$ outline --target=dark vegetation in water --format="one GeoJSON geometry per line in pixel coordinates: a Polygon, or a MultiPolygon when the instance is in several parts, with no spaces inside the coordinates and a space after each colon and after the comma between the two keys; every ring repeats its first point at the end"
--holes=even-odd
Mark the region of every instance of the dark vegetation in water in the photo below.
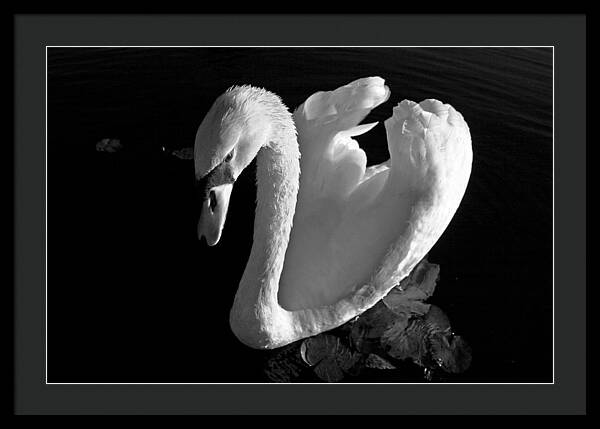
{"type": "Polygon", "coordinates": [[[423,380],[441,382],[467,370],[471,363],[471,348],[463,338],[453,332],[448,318],[439,307],[424,302],[433,294],[438,278],[440,267],[424,259],[413,269],[412,273],[372,308],[336,329],[291,344],[271,352],[265,352],[268,356],[265,371],[270,380],[277,382],[348,382],[364,380],[376,374],[376,378],[382,379],[392,371],[397,382],[406,373],[413,377],[418,368],[422,368],[423,380]]]}

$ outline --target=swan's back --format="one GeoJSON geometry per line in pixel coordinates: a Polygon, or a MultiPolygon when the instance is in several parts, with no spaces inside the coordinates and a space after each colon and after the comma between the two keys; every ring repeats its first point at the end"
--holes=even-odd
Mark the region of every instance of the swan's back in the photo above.
{"type": "Polygon", "coordinates": [[[386,123],[390,161],[367,168],[367,156],[352,137],[368,131],[376,124],[358,125],[370,111],[388,99],[391,92],[380,77],[371,77],[357,80],[334,91],[315,93],[293,113],[301,155],[301,172],[297,206],[279,291],[279,303],[289,311],[333,305],[367,283],[385,293],[411,271],[435,243],[451,219],[463,195],[470,173],[472,155],[469,131],[463,119],[452,107],[433,100],[427,100],[419,104],[404,101],[394,109],[394,114],[386,123]]]}

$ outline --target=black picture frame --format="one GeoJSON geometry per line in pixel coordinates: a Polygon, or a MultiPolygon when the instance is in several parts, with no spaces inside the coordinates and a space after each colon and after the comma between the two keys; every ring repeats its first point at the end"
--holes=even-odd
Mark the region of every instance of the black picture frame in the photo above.
{"type": "Polygon", "coordinates": [[[207,15],[97,15],[15,15],[15,147],[15,262],[14,317],[15,321],[14,408],[17,414],[409,414],[581,414],[586,412],[586,151],[586,15],[253,15],[245,16],[207,15]],[[141,45],[423,45],[532,45],[554,46],[555,60],[555,339],[555,375],[553,384],[377,385],[240,385],[215,384],[195,385],[50,385],[45,383],[44,309],[45,305],[45,249],[44,236],[46,203],[44,199],[45,83],[45,47],[49,45],[141,45]]]}

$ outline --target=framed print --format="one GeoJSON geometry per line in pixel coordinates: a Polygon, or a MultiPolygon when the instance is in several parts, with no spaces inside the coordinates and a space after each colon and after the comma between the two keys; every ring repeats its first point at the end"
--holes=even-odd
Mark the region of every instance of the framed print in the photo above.
{"type": "Polygon", "coordinates": [[[16,307],[15,404],[17,413],[127,413],[212,414],[333,413],[585,413],[585,171],[585,16],[436,15],[64,16],[15,16],[15,167],[16,307]]]}

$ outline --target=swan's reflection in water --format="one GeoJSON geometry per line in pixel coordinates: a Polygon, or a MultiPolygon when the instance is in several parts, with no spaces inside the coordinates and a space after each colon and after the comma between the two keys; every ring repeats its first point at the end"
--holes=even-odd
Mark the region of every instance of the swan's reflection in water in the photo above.
{"type": "Polygon", "coordinates": [[[467,342],[453,331],[449,320],[442,309],[425,301],[433,294],[439,275],[440,267],[423,259],[408,276],[382,300],[363,314],[338,328],[266,353],[265,375],[272,382],[367,382],[371,381],[384,382],[389,378],[396,382],[401,381],[405,372],[407,381],[414,381],[414,370],[420,371],[422,381],[442,382],[454,375],[466,371],[471,363],[471,349],[467,342]]]}

